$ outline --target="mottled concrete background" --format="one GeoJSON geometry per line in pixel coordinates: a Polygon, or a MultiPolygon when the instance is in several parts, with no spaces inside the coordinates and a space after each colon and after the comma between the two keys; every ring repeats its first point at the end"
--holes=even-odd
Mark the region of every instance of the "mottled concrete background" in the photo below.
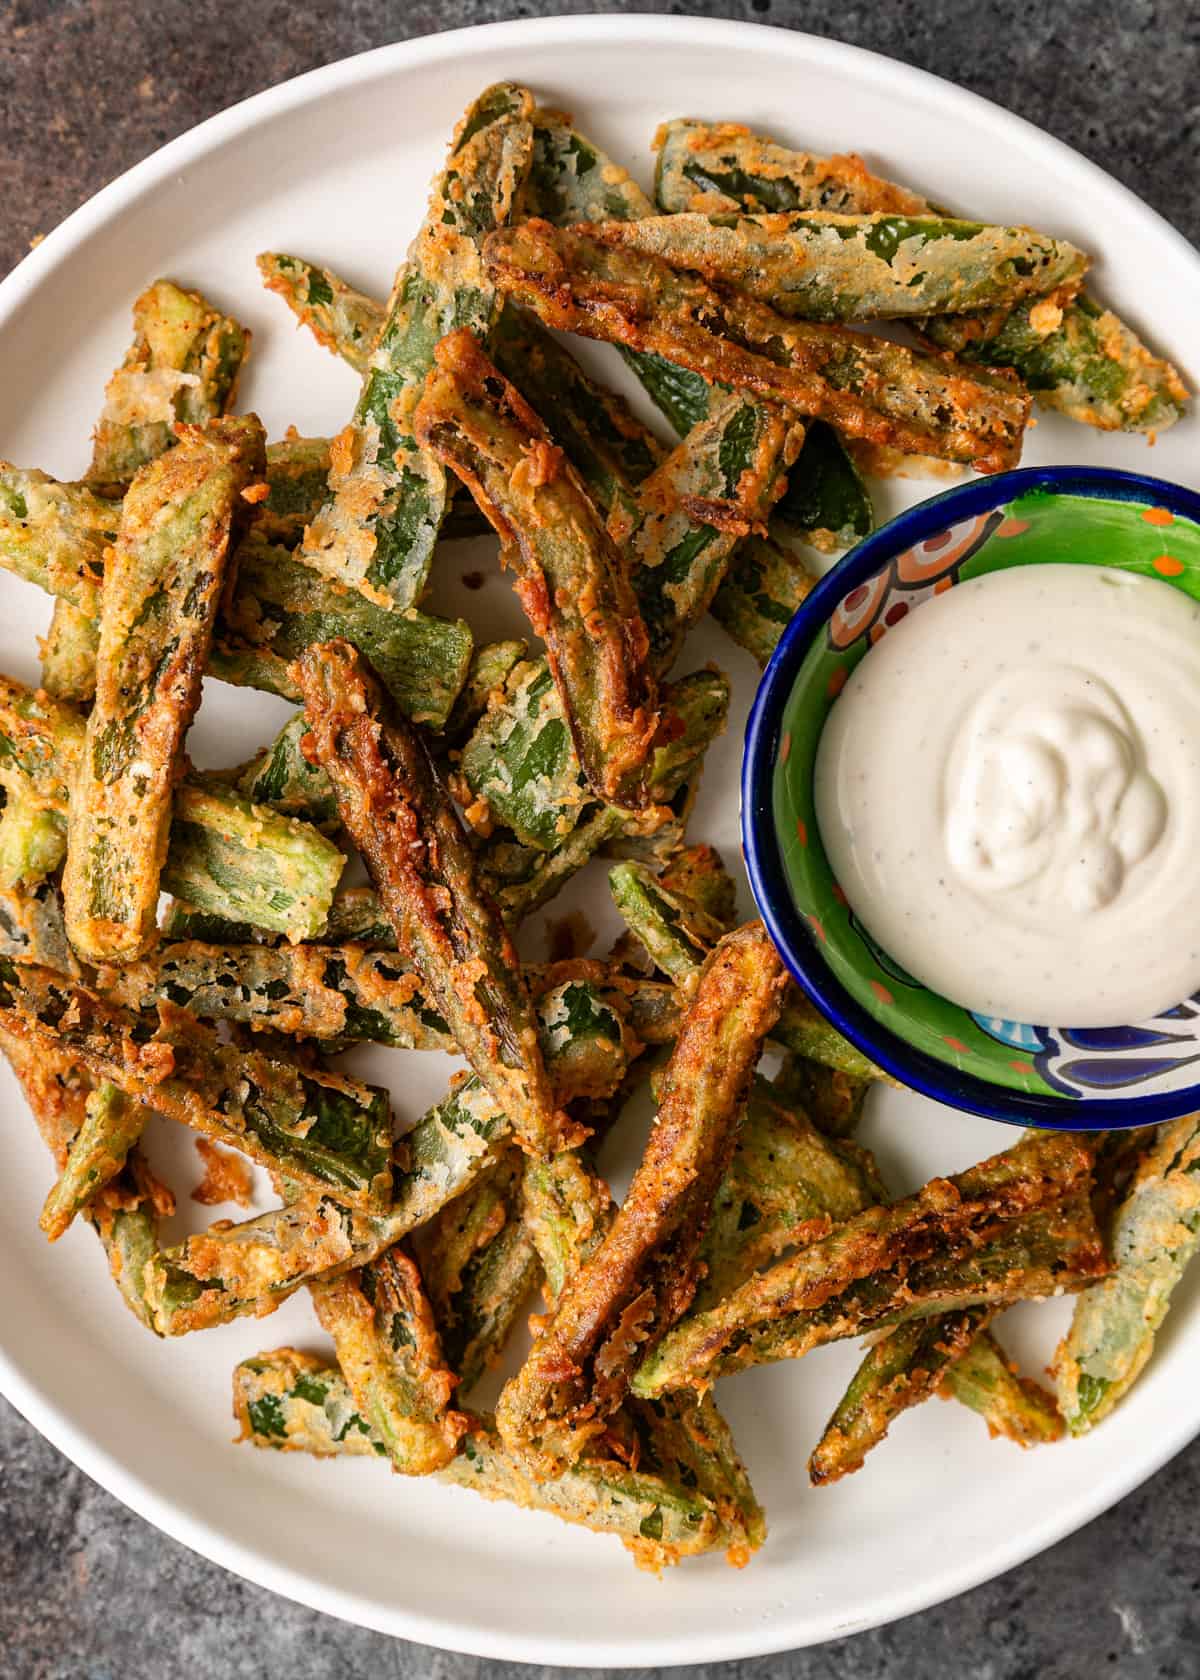
{"type": "MultiPolygon", "coordinates": [[[[1015,0],[877,0],[831,8],[803,0],[735,0],[709,5],[504,4],[502,0],[342,0],[242,0],[48,1],[0,6],[0,272],[105,182],[202,118],[274,82],[371,46],[444,28],[539,12],[668,11],[748,18],[836,36],[913,63],[984,93],[1069,142],[1135,189],[1193,239],[1199,241],[1200,10],[1188,0],[1059,0],[1053,5],[1015,0]]],[[[395,1642],[336,1623],[243,1584],[151,1530],[70,1466],[0,1401],[0,1680],[327,1680],[331,1677],[437,1676],[439,1680],[505,1680],[524,1671],[395,1642]]],[[[1115,1510],[1038,1560],[938,1610],[821,1650],[698,1671],[728,1680],[1103,1680],[1194,1680],[1200,1672],[1200,1449],[1197,1445],[1115,1510]]]]}

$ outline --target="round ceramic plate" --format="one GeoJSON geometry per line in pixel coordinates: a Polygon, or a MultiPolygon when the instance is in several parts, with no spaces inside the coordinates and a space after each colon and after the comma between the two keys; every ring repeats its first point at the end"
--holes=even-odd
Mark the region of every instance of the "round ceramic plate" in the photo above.
{"type": "MultiPolygon", "coordinates": [[[[86,1227],[49,1249],[35,1227],[49,1164],[7,1072],[2,1083],[6,1215],[0,1228],[0,1388],[59,1448],[144,1517],[217,1562],[303,1603],[387,1632],[470,1652],[542,1663],[650,1665],[745,1657],[836,1637],[918,1610],[1012,1566],[1103,1510],[1175,1453],[1199,1427],[1200,1327],[1193,1280],[1181,1292],[1152,1365],[1127,1403],[1089,1440],[1027,1453],[991,1440],[962,1408],[933,1402],[903,1418],[860,1474],[821,1492],[808,1488],[805,1459],[856,1360],[849,1346],[737,1378],[720,1391],[769,1514],[771,1539],[745,1571],[702,1559],[657,1580],[637,1573],[619,1544],[434,1483],[401,1481],[370,1461],[326,1464],[232,1446],[228,1378],[239,1358],[283,1343],[322,1346],[306,1298],[295,1298],[274,1316],[163,1344],[150,1339],[121,1305],[86,1227]]],[[[520,77],[646,181],[655,125],[680,114],[742,120],[819,151],[859,150],[880,170],[980,217],[1045,226],[1095,253],[1095,288],[1193,376],[1200,374],[1199,260],[1185,242],[1131,195],[1067,149],[993,106],[923,74],[838,44],[741,24],[645,17],[580,18],[497,25],[395,46],[308,75],[205,123],[109,187],[50,236],[0,288],[0,455],[70,478],[82,471],[105,380],[128,341],[130,300],[159,273],[203,289],[250,324],[256,341],[242,396],[277,437],[289,423],[309,434],[337,429],[354,403],[355,379],[293,326],[283,306],[259,288],[253,256],[266,246],[313,255],[381,294],[422,213],[428,185],[460,109],[489,80],[520,77]]],[[[875,1096],[865,1132],[897,1190],[966,1165],[1012,1140],[1011,1131],[889,1091],[875,1096]]],[[[712,626],[689,643],[681,670],[715,658],[732,674],[736,701],[728,735],[712,750],[692,830],[736,860],[740,739],[757,672],[712,626]]],[[[1042,416],[1025,460],[1105,462],[1200,484],[1200,429],[1195,414],[1148,450],[1143,440],[1100,436],[1042,416]]],[[[189,744],[200,765],[235,763],[268,738],[287,711],[278,701],[211,683],[189,744]]],[[[493,636],[520,626],[509,586],[495,576],[474,592],[461,579],[488,559],[482,544],[442,551],[435,602],[493,636]]],[[[393,1087],[399,1116],[410,1120],[445,1087],[446,1059],[377,1051],[355,1065],[393,1087]]],[[[31,680],[49,601],[5,576],[0,667],[31,680]]],[[[187,1195],[201,1174],[189,1135],[162,1126],[149,1145],[180,1194],[173,1235],[212,1217],[187,1195]]],[[[1059,1303],[1009,1314],[1001,1334],[1030,1371],[1042,1367],[1066,1318],[1059,1303]]],[[[551,910],[585,908],[603,942],[613,931],[602,866],[594,865],[551,910]]],[[[940,485],[893,482],[880,498],[885,514],[940,485]]],[[[637,1117],[625,1129],[625,1153],[637,1156],[637,1117]]],[[[526,950],[543,954],[543,932],[532,927],[526,950]]],[[[620,1185],[630,1161],[606,1162],[620,1185]]]]}

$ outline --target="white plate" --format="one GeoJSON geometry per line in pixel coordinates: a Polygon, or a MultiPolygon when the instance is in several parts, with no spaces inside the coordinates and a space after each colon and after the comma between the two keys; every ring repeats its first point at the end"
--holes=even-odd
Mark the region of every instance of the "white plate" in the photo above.
{"type": "MultiPolygon", "coordinates": [[[[297,1297],[273,1317],[162,1345],[147,1337],[120,1304],[86,1228],[50,1249],[35,1229],[49,1166],[11,1081],[3,1085],[6,1218],[0,1238],[0,1388],[61,1450],[141,1515],[215,1561],[300,1602],[377,1629],[462,1651],[541,1663],[651,1665],[746,1657],[833,1638],[921,1609],[1011,1567],[1102,1511],[1173,1455],[1199,1427],[1200,1328],[1192,1285],[1182,1290],[1153,1364],[1126,1405],[1089,1440],[1026,1454],[987,1439],[977,1418],[935,1402],[902,1419],[862,1473],[819,1493],[809,1489],[803,1462],[856,1359],[850,1347],[737,1378],[721,1391],[771,1519],[770,1541],[744,1572],[704,1559],[655,1580],[637,1573],[617,1543],[432,1484],[403,1482],[372,1463],[322,1464],[230,1445],[229,1371],[241,1356],[290,1341],[320,1346],[306,1299],[297,1297]]],[[[270,430],[332,431],[347,417],[355,380],[292,325],[283,306],[259,289],[253,258],[264,246],[310,254],[382,293],[419,217],[451,125],[472,94],[496,77],[522,78],[646,180],[655,124],[679,113],[740,120],[823,151],[858,149],[884,171],[980,216],[1043,225],[1096,253],[1095,287],[1193,375],[1200,374],[1199,261],[1184,241],[1133,196],[1066,148],[993,106],[922,73],[826,40],[734,23],[643,17],[587,17],[494,25],[397,45],[309,74],[204,123],[107,188],[48,238],[0,288],[0,454],[68,477],[81,471],[105,379],[127,344],[130,299],[160,272],[205,289],[250,323],[256,344],[243,395],[270,430]]],[[[1009,1131],[888,1092],[877,1097],[867,1133],[897,1187],[963,1166],[1011,1140],[1009,1131]]],[[[715,657],[735,676],[735,718],[712,755],[693,831],[736,859],[739,738],[756,673],[714,628],[697,633],[684,665],[715,657]]],[[[1043,417],[1025,460],[1090,461],[1144,468],[1200,486],[1195,415],[1148,450],[1140,439],[1108,438],[1043,417]]],[[[258,695],[212,684],[191,742],[199,763],[233,763],[266,738],[287,709],[258,695]]],[[[34,634],[46,627],[48,601],[5,576],[0,666],[27,680],[36,674],[34,634]]],[[[445,1086],[444,1058],[374,1052],[359,1064],[394,1086],[399,1114],[410,1119],[445,1086]]],[[[439,604],[459,608],[487,635],[518,623],[507,586],[494,579],[473,595],[457,581],[470,562],[446,555],[439,604]]],[[[1055,1305],[1013,1313],[1004,1335],[1034,1370],[1045,1361],[1065,1316],[1055,1305]]],[[[187,1191],[200,1175],[188,1137],[162,1129],[153,1146],[168,1153],[189,1229],[203,1222],[187,1191]]],[[[605,917],[604,873],[596,866],[565,898],[605,917]]],[[[906,483],[888,491],[893,507],[937,487],[906,483]]]]}

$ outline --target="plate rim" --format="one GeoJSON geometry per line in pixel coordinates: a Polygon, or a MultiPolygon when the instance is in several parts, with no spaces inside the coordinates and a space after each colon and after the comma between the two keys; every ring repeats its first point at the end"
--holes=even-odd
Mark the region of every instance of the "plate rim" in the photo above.
{"type": "MultiPolygon", "coordinates": [[[[483,1632],[448,1618],[359,1596],[275,1561],[168,1500],[78,1427],[0,1345],[0,1392],[27,1422],[75,1465],[140,1517],[207,1560],[296,1603],[378,1632],[477,1657],[574,1667],[629,1667],[738,1660],[821,1644],[916,1614],[996,1577],[1065,1538],[1125,1498],[1200,1433],[1200,1417],[1161,1434],[1147,1458],[1124,1470],[1098,1494],[1085,1488],[1075,1503],[1013,1533],[968,1562],[952,1563],[932,1583],[898,1586],[874,1598],[868,1610],[819,1629],[780,1622],[767,1632],[727,1627],[639,1649],[623,1642],[593,1643],[586,1649],[555,1633],[483,1632]]],[[[67,216],[0,282],[0,330],[86,239],[178,168],[281,114],[355,84],[452,55],[460,60],[545,45],[552,36],[576,48],[600,40],[659,46],[685,30],[695,44],[734,53],[768,35],[777,54],[810,73],[824,66],[847,68],[953,116],[958,109],[1049,154],[1091,194],[1102,193],[1111,205],[1152,223],[1182,259],[1195,265],[1196,249],[1162,214],[1076,149],[994,102],[935,74],[853,44],[767,24],[636,12],[570,15],[504,20],[392,42],[315,68],[257,93],[186,130],[114,179],[67,216]]]]}

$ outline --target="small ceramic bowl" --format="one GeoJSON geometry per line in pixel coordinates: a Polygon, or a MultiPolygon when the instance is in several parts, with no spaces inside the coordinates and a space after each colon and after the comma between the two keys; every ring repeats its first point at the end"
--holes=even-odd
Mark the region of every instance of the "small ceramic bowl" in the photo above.
{"type": "Polygon", "coordinates": [[[997,1019],[971,1013],[918,983],[876,945],[841,895],[822,847],[815,815],[812,775],[818,740],[835,698],[860,659],[895,623],[956,583],[997,569],[1051,562],[1107,565],[1159,578],[1200,600],[1200,494],[1142,475],[1085,467],[1022,469],[973,481],[917,505],[865,539],[818,584],[791,621],[765,673],[748,724],[742,784],[742,835],[752,890],[770,933],[799,984],[842,1033],[888,1073],[931,1098],[999,1120],[1067,1129],[1102,1129],[1159,1122],[1200,1108],[1200,993],[1149,1020],[1118,1028],[1084,1029],[997,1019]]]}

